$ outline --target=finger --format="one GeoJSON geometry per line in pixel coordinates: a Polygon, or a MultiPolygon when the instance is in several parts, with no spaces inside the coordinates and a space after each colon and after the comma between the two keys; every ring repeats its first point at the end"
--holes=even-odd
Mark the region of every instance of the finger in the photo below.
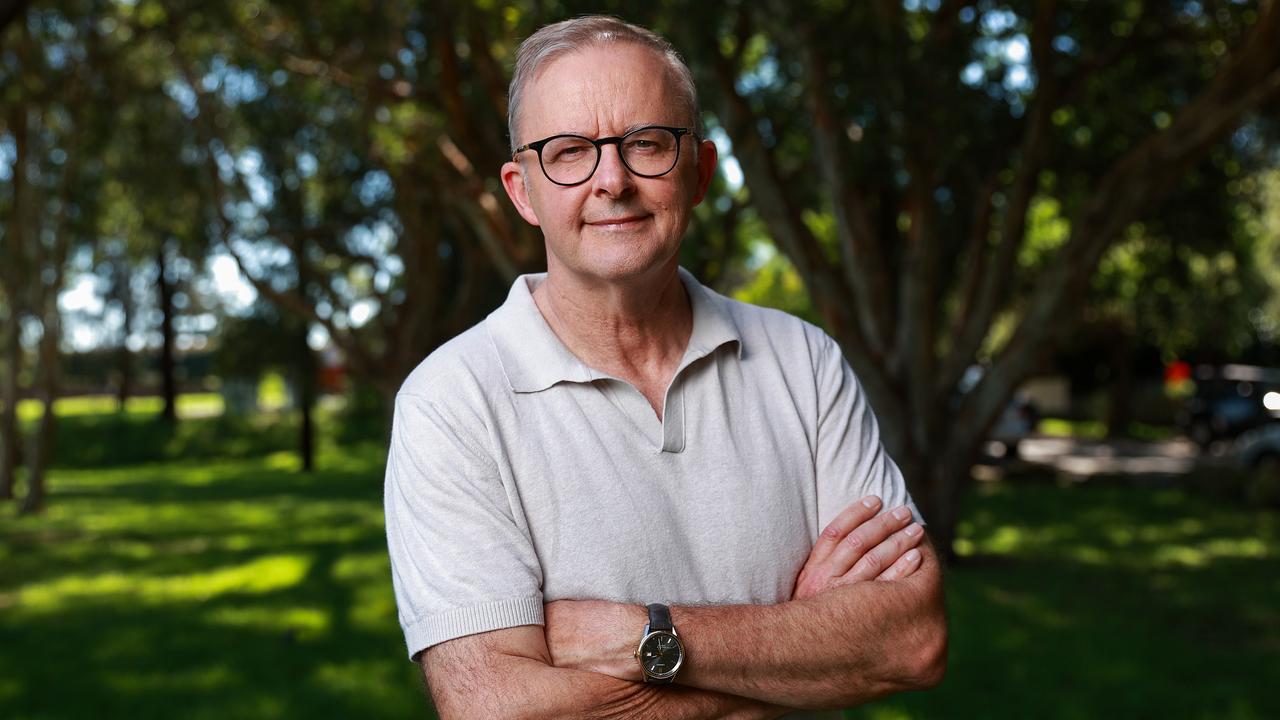
{"type": "Polygon", "coordinates": [[[805,566],[815,566],[825,561],[844,538],[854,529],[874,517],[881,507],[882,502],[879,497],[872,495],[856,501],[844,510],[823,530],[813,548],[805,566]]]}
{"type": "Polygon", "coordinates": [[[907,551],[917,545],[920,541],[923,530],[918,524],[913,523],[894,533],[863,556],[846,575],[850,580],[861,581],[873,579],[890,566],[907,551]]]}
{"type": "Polygon", "coordinates": [[[879,581],[887,581],[898,580],[908,576],[916,571],[922,565],[922,554],[918,548],[914,548],[903,554],[892,566],[875,579],[879,581]]]}
{"type": "MultiPolygon", "coordinates": [[[[838,577],[844,575],[873,548],[882,542],[892,534],[909,524],[911,520],[910,510],[904,506],[882,514],[871,519],[852,530],[832,551],[826,562],[826,569],[830,577],[838,577]]],[[[878,571],[869,577],[874,578],[878,571]]]]}

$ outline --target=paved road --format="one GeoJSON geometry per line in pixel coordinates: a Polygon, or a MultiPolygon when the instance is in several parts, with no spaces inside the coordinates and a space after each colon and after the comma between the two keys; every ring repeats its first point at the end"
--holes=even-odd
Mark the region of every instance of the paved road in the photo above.
{"type": "Polygon", "coordinates": [[[1199,455],[1198,446],[1184,438],[1155,442],[1128,440],[1098,440],[1056,437],[1030,437],[1019,441],[1018,452],[1020,460],[1030,464],[1052,467],[1061,475],[1073,479],[1083,479],[1099,475],[1182,475],[1191,472],[1196,466],[1199,455]]]}

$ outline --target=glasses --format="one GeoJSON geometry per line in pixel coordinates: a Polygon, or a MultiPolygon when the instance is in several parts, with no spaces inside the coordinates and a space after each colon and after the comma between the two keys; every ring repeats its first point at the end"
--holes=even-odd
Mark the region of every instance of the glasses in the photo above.
{"type": "Polygon", "coordinates": [[[630,172],[640,177],[653,178],[667,174],[676,166],[680,155],[681,138],[686,134],[697,137],[693,129],[661,126],[640,127],[621,136],[605,137],[593,140],[579,135],[561,134],[523,145],[515,149],[513,156],[527,150],[537,151],[541,168],[548,180],[562,186],[579,185],[591,178],[599,164],[603,146],[616,144],[622,163],[630,172]]]}

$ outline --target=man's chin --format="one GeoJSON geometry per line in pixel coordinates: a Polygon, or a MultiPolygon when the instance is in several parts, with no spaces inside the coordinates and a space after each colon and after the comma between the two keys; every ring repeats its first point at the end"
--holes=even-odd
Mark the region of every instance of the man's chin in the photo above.
{"type": "Polygon", "coordinates": [[[645,281],[675,273],[677,264],[673,259],[657,256],[640,256],[630,255],[625,257],[610,258],[606,257],[597,257],[579,265],[571,270],[574,274],[590,281],[613,284],[629,284],[640,281],[645,281]]]}

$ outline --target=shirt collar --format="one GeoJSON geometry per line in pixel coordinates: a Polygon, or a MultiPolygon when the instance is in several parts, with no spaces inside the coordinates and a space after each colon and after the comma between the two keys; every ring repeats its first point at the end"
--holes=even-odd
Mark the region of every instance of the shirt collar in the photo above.
{"type": "MultiPolygon", "coordinates": [[[[533,300],[530,285],[545,280],[546,272],[516,277],[505,303],[487,317],[485,323],[511,389],[519,393],[539,392],[561,382],[586,382],[611,377],[588,366],[571,353],[550,328],[533,300]]],[[[677,374],[690,364],[729,342],[736,342],[738,357],[742,352],[741,336],[721,297],[702,285],[686,270],[679,268],[678,273],[690,297],[693,317],[693,329],[677,374]]]]}

